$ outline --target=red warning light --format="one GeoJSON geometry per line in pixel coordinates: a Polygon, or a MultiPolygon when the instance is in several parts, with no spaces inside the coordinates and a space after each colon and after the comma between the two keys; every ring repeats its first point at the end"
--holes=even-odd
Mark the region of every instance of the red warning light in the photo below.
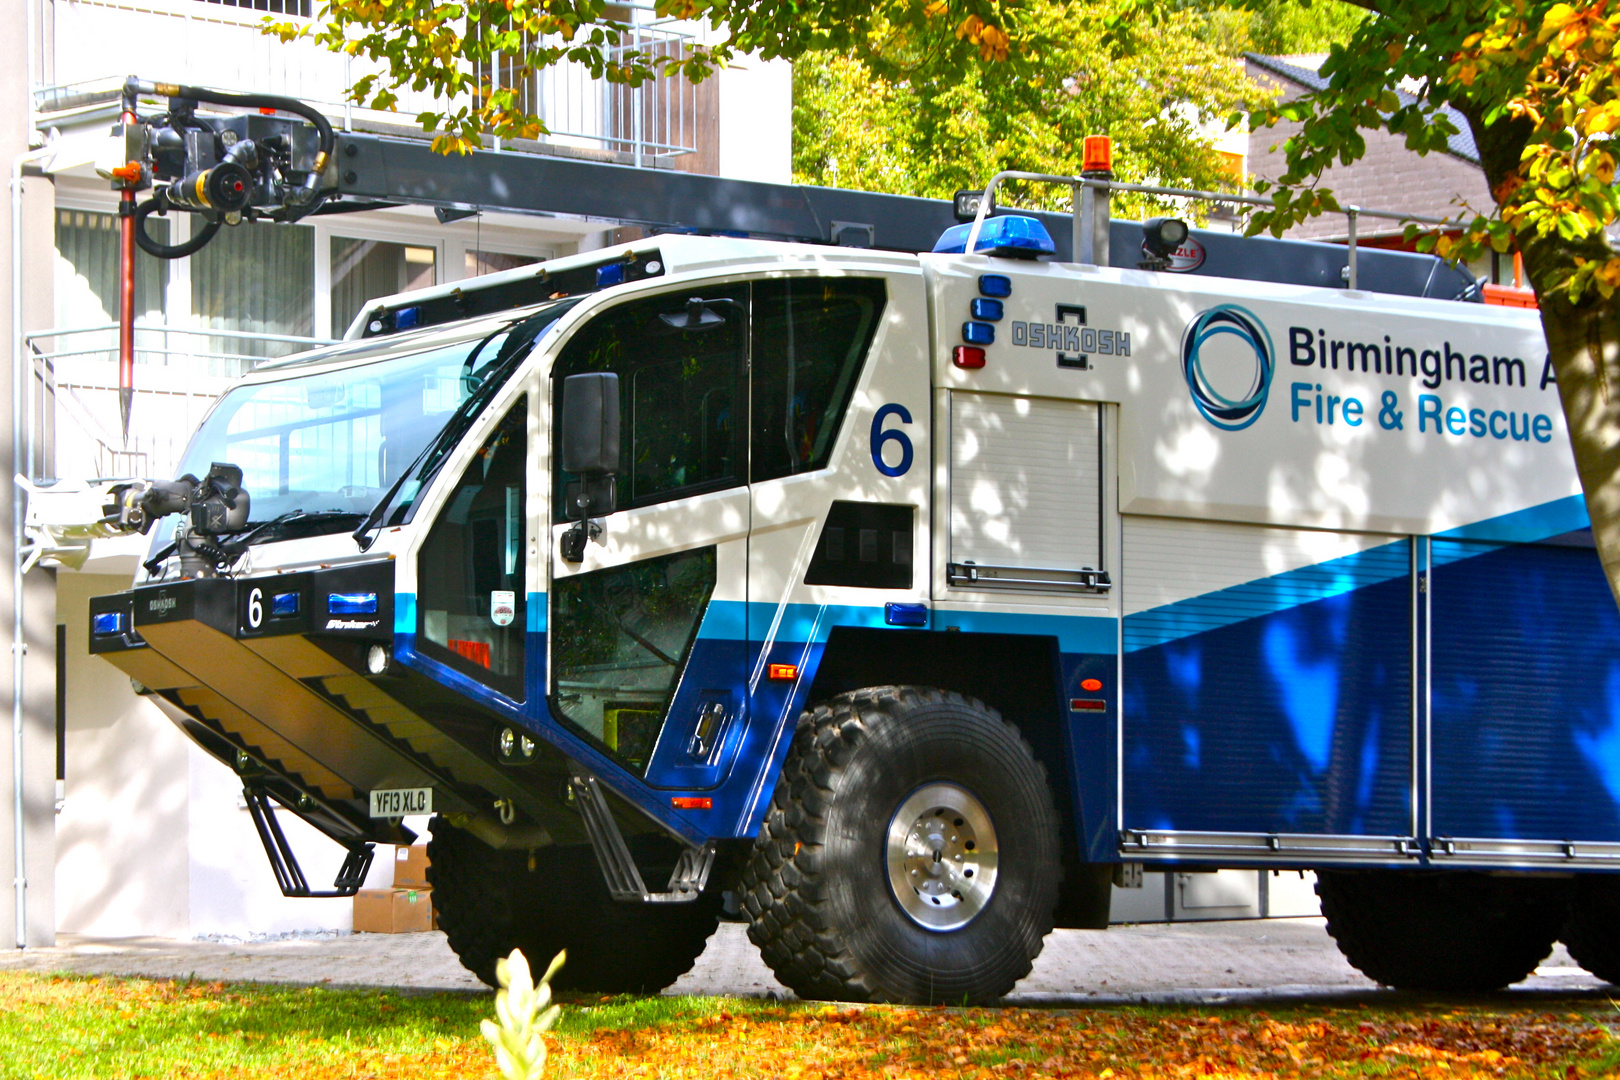
{"type": "Polygon", "coordinates": [[[959,345],[953,348],[952,359],[954,366],[964,369],[979,369],[984,367],[986,362],[986,354],[984,349],[971,346],[959,345]]]}
{"type": "Polygon", "coordinates": [[[768,665],[767,678],[772,681],[793,681],[797,680],[799,673],[798,665],[792,664],[773,663],[768,665]]]}

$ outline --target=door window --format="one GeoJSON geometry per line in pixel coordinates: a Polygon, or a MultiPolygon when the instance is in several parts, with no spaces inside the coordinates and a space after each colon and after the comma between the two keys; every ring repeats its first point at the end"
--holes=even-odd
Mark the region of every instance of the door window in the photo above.
{"type": "Polygon", "coordinates": [[[758,282],[754,284],[751,447],[751,480],[756,483],[825,467],[863,361],[873,338],[885,300],[884,282],[876,279],[841,278],[793,278],[758,282]]]}
{"type": "MultiPolygon", "coordinates": [[[[621,456],[614,510],[643,506],[743,484],[740,414],[744,401],[746,285],[696,289],[694,295],[705,301],[693,323],[687,294],[669,294],[612,308],[580,331],[565,348],[554,371],[557,379],[582,372],[615,372],[620,376],[621,456]]],[[[573,477],[558,470],[554,505],[557,521],[566,520],[565,487],[573,477]]]]}
{"type": "Polygon", "coordinates": [[[555,680],[554,701],[556,712],[577,730],[583,732],[638,776],[645,772],[715,584],[716,548],[710,546],[554,580],[552,587],[552,662],[555,680]]]}
{"type": "Polygon", "coordinates": [[[484,443],[458,483],[424,543],[418,565],[419,642],[424,653],[489,684],[515,700],[523,699],[524,649],[526,628],[525,525],[526,401],[520,400],[484,443]]]}

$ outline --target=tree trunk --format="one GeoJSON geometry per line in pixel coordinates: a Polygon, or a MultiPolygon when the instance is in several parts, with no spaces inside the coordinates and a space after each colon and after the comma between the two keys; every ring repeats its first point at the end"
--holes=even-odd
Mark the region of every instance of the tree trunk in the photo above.
{"type": "Polygon", "coordinates": [[[1574,306],[1555,288],[1540,287],[1548,276],[1546,269],[1537,270],[1527,251],[1527,268],[1540,299],[1542,323],[1569,431],[1576,468],[1584,493],[1597,550],[1612,591],[1620,604],[1620,297],[1574,306]]]}
{"type": "MultiPolygon", "coordinates": [[[[1579,306],[1570,301],[1560,285],[1574,269],[1576,257],[1605,261],[1614,253],[1601,233],[1577,244],[1552,236],[1520,240],[1528,280],[1537,295],[1544,332],[1599,556],[1616,602],[1620,605],[1620,293],[1608,302],[1591,293],[1579,306]]],[[[1478,111],[1465,109],[1491,192],[1509,191],[1506,181],[1516,175],[1531,127],[1524,119],[1504,118],[1487,127],[1478,111]]]]}

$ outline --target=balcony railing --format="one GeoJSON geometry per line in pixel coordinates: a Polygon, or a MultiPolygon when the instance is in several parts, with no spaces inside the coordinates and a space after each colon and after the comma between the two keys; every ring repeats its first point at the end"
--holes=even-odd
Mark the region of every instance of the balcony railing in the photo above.
{"type": "MultiPolygon", "coordinates": [[[[62,103],[82,88],[117,85],[128,75],[241,91],[253,91],[297,98],[322,110],[347,129],[370,124],[408,125],[419,111],[443,111],[444,103],[428,94],[401,88],[395,112],[380,112],[359,108],[345,98],[353,81],[380,68],[368,61],[342,56],[302,39],[284,43],[261,32],[259,24],[267,13],[296,18],[307,14],[308,0],[60,0],[55,6],[55,85],[36,90],[36,109],[55,120],[62,103]]],[[[583,66],[565,62],[531,77],[525,104],[544,119],[551,132],[541,141],[611,154],[641,166],[696,151],[702,118],[699,89],[680,77],[651,79],[638,89],[593,79],[583,66]]],[[[682,55],[692,38],[667,27],[640,25],[615,52],[641,51],[672,58],[682,55]]],[[[638,14],[651,8],[633,3],[638,14]]]]}
{"type": "Polygon", "coordinates": [[[116,324],[38,331],[25,337],[34,363],[34,390],[30,403],[35,436],[30,442],[41,456],[31,474],[73,477],[172,476],[198,423],[231,382],[271,359],[330,342],[326,339],[177,326],[137,324],[135,393],[127,441],[123,435],[119,405],[116,324]]]}

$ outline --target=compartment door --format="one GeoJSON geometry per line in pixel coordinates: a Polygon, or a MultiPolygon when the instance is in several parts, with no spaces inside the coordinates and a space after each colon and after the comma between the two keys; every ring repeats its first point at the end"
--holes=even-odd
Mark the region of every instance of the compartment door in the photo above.
{"type": "Polygon", "coordinates": [[[1133,516],[1125,518],[1124,694],[1121,755],[1124,852],[1182,857],[1202,853],[1285,859],[1302,857],[1389,858],[1416,854],[1415,606],[1414,541],[1375,535],[1133,516]]]}
{"type": "Polygon", "coordinates": [[[1434,538],[1430,546],[1430,829],[1435,862],[1547,861],[1564,866],[1574,861],[1611,862],[1620,851],[1620,619],[1587,529],[1539,543],[1499,543],[1434,538]]]}
{"type": "Polygon", "coordinates": [[[954,391],[950,396],[951,449],[948,580],[951,586],[1088,592],[1088,572],[1103,569],[1102,410],[1094,403],[954,391]]]}

